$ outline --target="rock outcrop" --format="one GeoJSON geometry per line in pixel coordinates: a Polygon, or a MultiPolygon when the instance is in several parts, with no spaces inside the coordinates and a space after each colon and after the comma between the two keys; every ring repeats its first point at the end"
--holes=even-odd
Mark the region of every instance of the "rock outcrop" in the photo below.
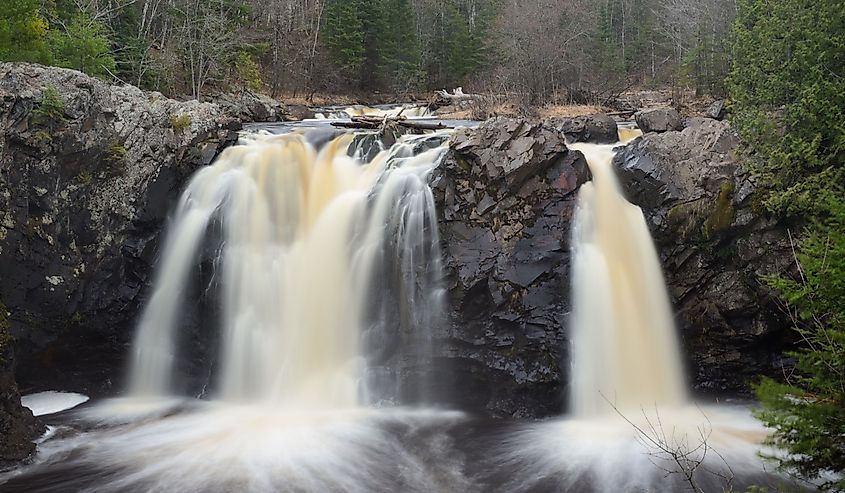
{"type": "Polygon", "coordinates": [[[670,131],[679,131],[684,128],[683,121],[680,115],[675,109],[667,107],[668,108],[658,108],[640,111],[635,114],[635,119],[638,127],[645,133],[657,132],[658,133],[670,131]]]}
{"type": "Polygon", "coordinates": [[[141,299],[146,293],[161,228],[186,178],[198,167],[208,164],[224,146],[236,139],[239,123],[214,104],[176,101],[129,86],[113,86],[75,71],[27,64],[0,64],[0,280],[0,300],[7,309],[10,332],[15,339],[18,385],[26,391],[56,388],[96,395],[110,390],[123,372],[123,362],[141,299]]]}
{"type": "Polygon", "coordinates": [[[658,248],[680,327],[694,385],[699,391],[748,392],[748,382],[758,375],[780,373],[782,351],[790,342],[791,332],[773,292],[761,282],[761,276],[788,271],[794,264],[786,227],[765,215],[759,202],[752,177],[737,162],[734,154],[740,140],[728,123],[709,119],[699,119],[682,131],[646,135],[632,142],[619,152],[614,161],[629,199],[643,209],[658,248]]]}
{"type": "Polygon", "coordinates": [[[457,379],[461,394],[453,400],[462,407],[496,415],[518,417],[551,415],[561,412],[566,378],[563,369],[569,282],[569,234],[577,188],[591,177],[582,154],[567,150],[562,133],[545,125],[497,117],[474,129],[460,129],[451,137],[449,153],[434,174],[433,185],[441,216],[440,222],[451,309],[449,329],[440,341],[452,378],[457,379]]]}

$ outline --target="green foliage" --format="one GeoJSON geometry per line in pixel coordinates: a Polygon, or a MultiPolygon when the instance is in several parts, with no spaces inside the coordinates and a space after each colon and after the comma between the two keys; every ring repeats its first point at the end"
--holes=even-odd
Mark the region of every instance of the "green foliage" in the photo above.
{"type": "Polygon", "coordinates": [[[238,78],[246,88],[253,91],[257,91],[261,89],[263,84],[259,71],[258,66],[250,54],[244,50],[238,52],[235,58],[234,63],[235,70],[238,78]]]}
{"type": "Polygon", "coordinates": [[[768,278],[769,283],[782,294],[805,346],[790,355],[796,359],[795,371],[785,384],[766,378],[755,388],[763,406],[758,415],[762,421],[775,430],[771,440],[772,444],[787,450],[792,454],[777,459],[783,467],[811,479],[827,472],[837,473],[839,478],[828,481],[824,488],[836,490],[845,489],[845,399],[845,201],[840,200],[832,206],[830,217],[815,224],[801,243],[798,256],[801,271],[798,279],[768,278]]]}
{"type": "Polygon", "coordinates": [[[346,0],[330,0],[325,7],[325,23],[323,31],[323,41],[328,51],[330,59],[336,64],[343,76],[357,79],[364,59],[364,48],[363,44],[364,36],[361,19],[358,14],[358,2],[346,0]]]}
{"type": "Polygon", "coordinates": [[[30,61],[44,63],[49,63],[49,52],[46,40],[48,28],[46,20],[40,14],[40,0],[16,0],[11,2],[5,2],[0,12],[0,61],[30,61]]]}
{"type": "Polygon", "coordinates": [[[105,160],[110,172],[114,175],[121,175],[125,172],[127,151],[123,144],[118,140],[113,140],[105,151],[105,160]]]}
{"type": "Polygon", "coordinates": [[[191,116],[188,114],[183,114],[181,115],[172,115],[170,118],[170,122],[171,126],[175,131],[180,132],[190,127],[192,120],[191,116]]]}
{"type": "Polygon", "coordinates": [[[77,174],[76,179],[77,183],[83,186],[89,184],[92,180],[92,176],[90,172],[86,170],[82,170],[77,174]]]}
{"type": "Polygon", "coordinates": [[[710,238],[715,233],[729,229],[736,217],[736,211],[733,205],[733,198],[734,186],[732,181],[726,181],[721,184],[719,193],[712,210],[704,224],[704,231],[705,237],[710,238]]]}
{"type": "Polygon", "coordinates": [[[42,125],[53,126],[53,124],[61,122],[65,120],[65,105],[63,100],[55,87],[51,85],[48,85],[43,88],[40,101],[38,106],[33,112],[33,124],[42,125]]]}
{"type": "Polygon", "coordinates": [[[765,378],[756,389],[763,407],[758,416],[775,430],[771,442],[790,453],[775,459],[781,466],[808,478],[817,478],[830,471],[840,477],[829,481],[824,488],[842,490],[845,484],[845,392],[845,198],[845,55],[845,13],[840,0],[821,0],[813,3],[796,0],[742,0],[735,30],[735,61],[729,82],[733,104],[734,121],[749,146],[751,162],[763,190],[762,204],[776,214],[801,216],[810,223],[797,253],[799,272],[796,278],[770,277],[766,281],[781,293],[804,344],[794,353],[795,371],[784,384],[765,378]]]}
{"type": "Polygon", "coordinates": [[[773,211],[784,214],[825,213],[845,189],[845,119],[845,11],[840,0],[822,0],[810,3],[798,0],[771,2],[760,0],[741,0],[735,32],[735,60],[729,83],[733,102],[733,121],[755,154],[753,164],[769,191],[763,202],[773,211]]]}
{"type": "Polygon", "coordinates": [[[59,66],[75,69],[97,77],[110,77],[116,70],[116,64],[111,52],[111,48],[107,30],[105,26],[81,13],[75,15],[65,24],[66,28],[62,30],[51,30],[49,37],[50,44],[54,59],[54,63],[59,66]]]}

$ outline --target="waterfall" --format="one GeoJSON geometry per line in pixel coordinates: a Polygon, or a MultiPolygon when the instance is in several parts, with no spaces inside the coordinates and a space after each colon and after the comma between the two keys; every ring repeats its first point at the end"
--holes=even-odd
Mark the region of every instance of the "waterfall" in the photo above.
{"type": "Polygon", "coordinates": [[[168,232],[152,294],[142,314],[131,354],[130,395],[139,398],[171,395],[176,361],[183,356],[177,338],[190,277],[204,251],[214,251],[215,286],[219,289],[220,336],[219,375],[214,384],[218,399],[233,402],[271,402],[290,406],[323,409],[347,408],[394,396],[398,369],[382,370],[383,358],[369,365],[371,342],[385,338],[384,305],[391,304],[401,313],[397,332],[417,348],[404,362],[423,357],[430,344],[431,323],[442,307],[440,251],[433,197],[426,178],[445,150],[445,135],[406,136],[365,164],[348,155],[352,136],[337,137],[318,152],[301,133],[276,136],[258,134],[223,152],[213,165],[197,172],[185,189],[168,232]]]}
{"type": "Polygon", "coordinates": [[[612,412],[613,408],[638,411],[641,407],[680,406],[687,401],[684,375],[674,321],[657,254],[641,210],[624,199],[612,166],[613,147],[573,143],[572,148],[584,153],[594,179],[581,187],[572,234],[572,285],[573,309],[570,328],[572,363],[570,403],[575,416],[584,418],[612,412]]]}

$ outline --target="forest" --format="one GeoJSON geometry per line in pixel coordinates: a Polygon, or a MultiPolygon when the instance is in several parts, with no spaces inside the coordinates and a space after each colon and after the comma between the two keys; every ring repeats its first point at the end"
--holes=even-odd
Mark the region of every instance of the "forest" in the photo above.
{"type": "Polygon", "coordinates": [[[183,95],[197,98],[234,88],[265,90],[273,96],[354,93],[384,93],[399,97],[462,86],[475,92],[501,94],[532,104],[551,102],[596,102],[635,86],[691,88],[702,94],[725,95],[724,80],[730,66],[729,32],[737,11],[734,0],[296,0],[23,0],[15,2],[0,20],[0,59],[40,61],[118,80],[172,96],[183,95]]]}

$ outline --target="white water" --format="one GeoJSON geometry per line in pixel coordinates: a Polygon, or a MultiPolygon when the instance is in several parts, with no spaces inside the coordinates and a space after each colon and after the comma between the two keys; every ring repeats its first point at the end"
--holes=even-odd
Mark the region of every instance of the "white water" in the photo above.
{"type": "MultiPolygon", "coordinates": [[[[583,152],[592,171],[593,181],[581,186],[572,234],[572,311],[570,323],[570,417],[526,426],[503,440],[501,451],[489,464],[489,469],[512,469],[520,472],[507,477],[501,491],[619,492],[624,491],[687,491],[691,486],[684,479],[684,470],[700,461],[693,475],[697,489],[718,492],[743,484],[769,485],[782,480],[772,475],[758,455],[767,431],[743,406],[697,406],[687,392],[676,329],[657,254],[641,210],[625,200],[612,165],[615,145],[572,144],[568,147],[583,152]],[[675,462],[672,453],[680,454],[681,462],[675,462]]],[[[631,140],[641,134],[636,129],[620,129],[620,141],[631,140]]]]}
{"type": "Polygon", "coordinates": [[[21,397],[21,404],[31,410],[34,416],[41,416],[56,413],[70,409],[88,401],[88,396],[76,393],[53,391],[46,391],[33,394],[25,395],[21,397]]]}
{"type": "MultiPolygon", "coordinates": [[[[385,280],[372,278],[384,262],[402,265],[393,288],[405,293],[410,316],[418,322],[439,309],[440,257],[433,198],[425,180],[445,148],[437,147],[414,155],[414,147],[432,136],[406,137],[365,165],[346,155],[351,136],[338,137],[318,152],[301,135],[253,136],[247,144],[226,150],[213,165],[196,173],[183,195],[168,234],[153,295],[144,311],[133,347],[130,394],[141,399],[171,395],[176,361],[181,356],[176,337],[181,329],[180,308],[184,303],[191,271],[195,268],[213,225],[221,230],[214,260],[220,287],[221,343],[219,381],[213,383],[219,399],[232,402],[271,402],[293,407],[340,409],[367,403],[370,392],[384,393],[364,385],[366,369],[365,335],[375,330],[364,310],[384,294],[370,287],[385,280]]],[[[427,341],[429,327],[415,322],[409,329],[416,341],[427,341]]]]}
{"type": "Polygon", "coordinates": [[[626,201],[622,194],[612,165],[613,147],[573,143],[572,148],[585,154],[594,179],[581,187],[572,235],[572,289],[573,311],[570,325],[572,372],[570,400],[575,417],[591,417],[614,412],[612,407],[636,412],[643,406],[679,406],[687,401],[684,375],[674,321],[659,262],[646,222],[640,209],[626,201]]]}

